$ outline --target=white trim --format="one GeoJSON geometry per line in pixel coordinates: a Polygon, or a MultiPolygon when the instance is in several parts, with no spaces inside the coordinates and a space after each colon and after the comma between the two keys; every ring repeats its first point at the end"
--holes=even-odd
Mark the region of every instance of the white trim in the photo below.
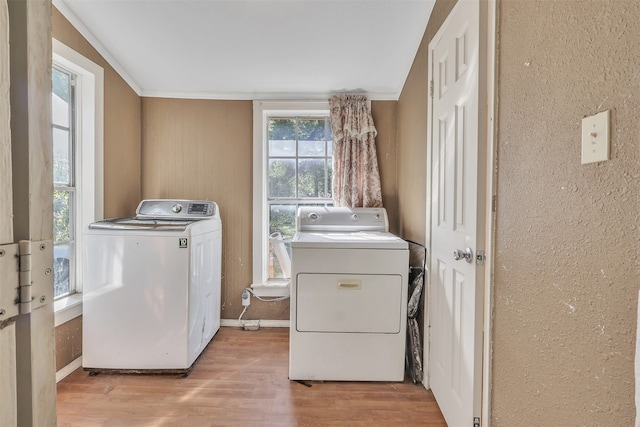
{"type": "Polygon", "coordinates": [[[64,297],[54,301],[55,325],[53,326],[57,327],[73,319],[82,315],[82,293],[75,293],[65,297],[64,297]]]}
{"type": "Polygon", "coordinates": [[[427,253],[425,277],[425,285],[423,292],[425,291],[423,325],[424,325],[423,350],[423,385],[428,391],[430,388],[430,369],[429,365],[430,343],[430,311],[431,291],[430,274],[431,268],[430,264],[431,238],[431,198],[432,180],[431,176],[433,133],[433,117],[432,113],[433,109],[433,92],[430,88],[433,81],[434,67],[434,60],[429,43],[428,53],[427,98],[428,96],[427,139],[427,153],[425,172],[426,172],[425,219],[425,246],[428,248],[427,253]]]}
{"type": "Polygon", "coordinates": [[[52,61],[77,75],[77,92],[76,114],[78,139],[81,143],[76,145],[76,162],[77,190],[82,202],[76,205],[76,259],[76,293],[54,302],[56,326],[82,314],[82,252],[84,231],[91,222],[103,218],[104,212],[104,111],[104,72],[103,68],[57,40],[52,38],[52,61]]]}
{"type": "Polygon", "coordinates": [[[84,227],[95,220],[103,218],[104,205],[104,152],[104,72],[103,68],[57,40],[52,38],[53,56],[53,62],[58,63],[78,75],[80,97],[78,101],[79,119],[78,129],[83,144],[77,148],[82,151],[78,157],[94,158],[90,165],[84,165],[80,162],[81,191],[86,199],[85,208],[82,213],[84,227]]]}
{"type": "MultiPolygon", "coordinates": [[[[480,53],[484,50],[486,62],[480,62],[480,66],[485,65],[485,79],[486,87],[484,112],[486,113],[486,122],[477,124],[486,127],[486,163],[485,201],[485,265],[483,298],[483,328],[481,414],[481,425],[487,427],[491,425],[492,335],[493,292],[495,214],[493,210],[493,197],[497,193],[494,177],[496,162],[496,79],[496,62],[497,8],[495,0],[480,1],[480,53]]],[[[430,275],[427,275],[424,322],[425,326],[423,362],[424,370],[423,384],[426,389],[430,389],[428,372],[429,350],[429,327],[430,275]]],[[[425,242],[431,248],[431,169],[428,167],[426,178],[426,221],[425,242]]],[[[428,102],[427,165],[431,165],[432,158],[433,130],[432,116],[433,106],[433,97],[428,89],[428,102]]],[[[434,67],[434,59],[430,56],[428,60],[428,85],[433,81],[434,67]]],[[[431,45],[438,37],[447,21],[447,19],[429,43],[429,53],[431,45]]],[[[430,270],[430,257],[427,261],[427,270],[430,270]]],[[[479,111],[481,112],[483,106],[480,102],[479,111]]],[[[483,86],[479,79],[479,88],[483,86]]],[[[484,96],[479,91],[479,97],[484,96]]],[[[480,73],[479,78],[484,75],[480,73]]]]}
{"type": "Polygon", "coordinates": [[[56,384],[71,374],[76,370],[82,367],[82,355],[67,365],[56,372],[56,384]]]}
{"type": "Polygon", "coordinates": [[[105,60],[123,79],[135,91],[137,95],[141,96],[141,88],[136,82],[126,71],[110,53],[98,40],[92,33],[71,10],[65,3],[64,0],[52,0],[53,4],[56,8],[91,45],[105,60]]]}
{"type": "Polygon", "coordinates": [[[265,208],[265,202],[267,194],[266,163],[267,154],[266,145],[267,134],[266,129],[266,118],[270,115],[288,115],[303,114],[307,116],[323,116],[329,114],[329,104],[326,99],[321,101],[299,101],[283,100],[261,101],[257,100],[253,102],[253,230],[253,265],[252,284],[263,284],[267,282],[268,276],[267,265],[263,262],[267,259],[268,243],[268,213],[265,208]]]}
{"type": "MultiPolygon", "coordinates": [[[[495,222],[495,214],[493,210],[493,197],[497,194],[496,183],[494,179],[497,154],[496,150],[497,146],[495,140],[497,133],[496,115],[497,111],[496,98],[496,61],[497,9],[496,0],[489,0],[485,3],[481,1],[481,10],[486,3],[486,57],[487,73],[486,77],[487,125],[486,186],[485,215],[485,253],[486,257],[485,270],[483,333],[482,393],[481,426],[490,427],[491,421],[492,344],[493,340],[492,324],[493,302],[494,244],[495,222]]],[[[483,35],[481,24],[481,36],[483,35]]]]}
{"type": "MultiPolygon", "coordinates": [[[[272,320],[262,319],[257,321],[260,327],[277,328],[290,328],[290,320],[272,320]]],[[[221,327],[235,327],[242,328],[244,320],[234,319],[221,319],[221,327]]],[[[252,320],[250,321],[254,322],[257,320],[252,320]]]]}
{"type": "MultiPolygon", "coordinates": [[[[140,96],[145,97],[167,98],[188,99],[232,100],[274,101],[279,100],[293,102],[296,100],[311,101],[316,100],[321,101],[325,101],[338,92],[307,93],[303,92],[288,93],[284,92],[190,92],[179,92],[148,89],[142,89],[140,96]]],[[[400,93],[380,92],[363,92],[356,91],[352,92],[368,96],[368,100],[393,101],[398,101],[400,93]]],[[[347,90],[346,93],[352,93],[347,90]]]]}

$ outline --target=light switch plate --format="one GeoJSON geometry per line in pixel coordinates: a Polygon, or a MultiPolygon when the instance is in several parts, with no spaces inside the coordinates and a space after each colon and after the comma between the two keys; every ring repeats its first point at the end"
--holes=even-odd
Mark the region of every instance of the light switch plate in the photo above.
{"type": "Polygon", "coordinates": [[[582,138],[581,163],[584,164],[609,160],[610,153],[609,128],[610,110],[608,110],[589,117],[582,118],[582,138]]]}

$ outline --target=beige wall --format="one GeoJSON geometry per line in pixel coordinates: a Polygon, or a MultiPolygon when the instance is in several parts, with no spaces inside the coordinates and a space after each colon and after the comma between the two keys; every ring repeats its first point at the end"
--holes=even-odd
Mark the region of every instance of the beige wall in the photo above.
{"type": "Polygon", "coordinates": [[[56,356],[55,361],[56,371],[60,370],[75,360],[82,355],[82,343],[81,339],[82,335],[82,316],[73,319],[55,328],[55,340],[56,356]]]}
{"type": "MultiPolygon", "coordinates": [[[[241,291],[252,283],[252,272],[253,154],[253,109],[251,101],[229,101],[143,98],[142,104],[143,140],[142,159],[143,179],[143,198],[180,198],[213,200],[219,204],[223,224],[222,317],[228,319],[237,318],[242,310],[241,291]]],[[[395,146],[395,102],[373,102],[372,111],[379,132],[377,142],[385,205],[389,204],[390,222],[395,222],[394,193],[396,169],[395,146]]],[[[264,303],[254,299],[244,318],[249,319],[289,319],[289,302],[264,303]]]]}
{"type": "MultiPolygon", "coordinates": [[[[253,138],[252,134],[253,110],[251,101],[228,101],[143,98],[143,198],[181,198],[214,200],[219,206],[223,226],[222,287],[222,318],[237,318],[242,310],[240,293],[252,282],[252,157],[253,138]]],[[[288,303],[261,303],[254,300],[246,314],[247,319],[257,318],[288,319],[288,303]]]]}
{"type": "Polygon", "coordinates": [[[371,101],[371,110],[375,125],[378,132],[376,139],[376,146],[382,189],[382,195],[383,205],[388,212],[390,232],[398,233],[398,208],[397,185],[397,171],[398,167],[397,150],[397,101],[371,101]]]}
{"type": "Polygon", "coordinates": [[[534,2],[509,0],[501,3],[499,44],[498,187],[495,275],[493,418],[497,425],[530,425],[533,419],[539,425],[632,425],[634,417],[634,386],[633,367],[636,309],[639,285],[639,170],[640,52],[635,41],[640,39],[640,3],[636,1],[558,1],[534,2]],[[611,109],[611,161],[580,165],[581,118],[611,109]]]}
{"type": "MultiPolygon", "coordinates": [[[[527,1],[505,0],[499,2],[498,133],[497,209],[493,327],[492,426],[565,425],[634,425],[634,390],[633,367],[638,277],[640,208],[638,186],[640,126],[637,117],[640,106],[640,52],[633,40],[640,40],[640,3],[633,1],[527,1]],[[590,165],[580,165],[580,124],[583,116],[611,109],[612,160],[590,165]]],[[[426,148],[427,45],[454,2],[438,1],[398,105],[398,182],[400,229],[404,237],[423,241],[425,199],[424,163],[426,148]]]]}

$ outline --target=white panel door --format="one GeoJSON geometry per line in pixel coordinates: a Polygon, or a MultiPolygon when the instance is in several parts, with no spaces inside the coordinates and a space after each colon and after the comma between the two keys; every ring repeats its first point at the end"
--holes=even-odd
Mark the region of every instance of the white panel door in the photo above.
{"type": "Polygon", "coordinates": [[[479,212],[478,205],[478,77],[479,49],[479,1],[459,1],[430,45],[433,85],[431,127],[432,136],[431,183],[431,248],[430,265],[431,285],[430,308],[430,357],[429,364],[430,386],[449,426],[472,426],[476,417],[480,417],[482,344],[481,337],[482,279],[477,279],[476,251],[478,239],[479,212]],[[462,256],[467,247],[473,252],[468,261],[462,256]]]}

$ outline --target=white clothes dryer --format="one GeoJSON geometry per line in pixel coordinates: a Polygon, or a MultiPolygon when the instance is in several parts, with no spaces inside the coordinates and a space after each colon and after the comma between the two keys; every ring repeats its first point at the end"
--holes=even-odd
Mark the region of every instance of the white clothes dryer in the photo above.
{"type": "Polygon", "coordinates": [[[300,207],[297,213],[297,231],[291,243],[292,255],[292,268],[289,379],[294,380],[397,381],[403,381],[404,377],[409,256],[408,245],[406,241],[388,232],[387,210],[380,208],[300,207]]]}
{"type": "Polygon", "coordinates": [[[221,261],[222,224],[216,202],[206,201],[156,199],[142,201],[137,208],[135,217],[110,219],[93,223],[85,233],[83,297],[83,368],[92,371],[112,370],[123,371],[172,372],[186,373],[220,327],[221,261]]]}

